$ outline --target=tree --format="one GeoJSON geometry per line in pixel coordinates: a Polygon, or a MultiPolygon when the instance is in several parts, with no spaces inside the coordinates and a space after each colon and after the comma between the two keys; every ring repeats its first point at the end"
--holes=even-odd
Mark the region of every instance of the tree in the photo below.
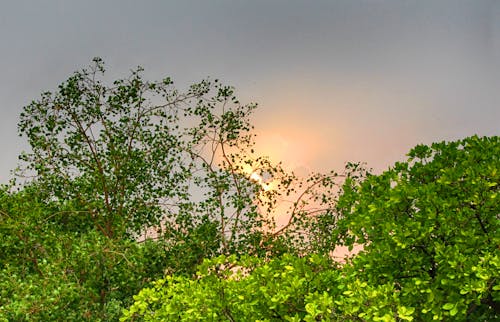
{"type": "Polygon", "coordinates": [[[499,201],[500,177],[500,137],[480,137],[474,136],[459,141],[435,143],[430,146],[419,145],[410,151],[408,161],[398,163],[392,168],[377,176],[370,176],[361,183],[346,182],[343,188],[343,194],[338,203],[338,212],[343,218],[338,223],[336,239],[351,247],[354,243],[364,244],[364,251],[353,259],[351,268],[346,268],[348,275],[360,283],[350,282],[351,298],[346,300],[361,312],[385,311],[390,316],[397,316],[398,306],[413,311],[412,316],[419,321],[451,319],[456,320],[490,321],[496,319],[500,313],[499,273],[500,263],[500,205],[499,201]],[[364,282],[365,288],[359,287],[364,282]],[[376,300],[379,306],[373,305],[376,300]]]}
{"type": "Polygon", "coordinates": [[[255,153],[250,116],[257,104],[240,104],[232,87],[222,85],[216,80],[204,80],[191,86],[184,92],[177,90],[169,77],[157,82],[144,81],[140,66],[128,78],[118,79],[108,86],[103,80],[105,69],[102,59],[96,58],[90,67],[77,72],[61,85],[55,93],[47,92],[24,108],[19,124],[19,133],[27,137],[32,150],[22,155],[24,175],[32,175],[45,192],[46,199],[69,210],[57,216],[69,230],[96,230],[109,238],[136,237],[153,228],[158,231],[157,235],[169,241],[171,249],[186,246],[186,241],[190,240],[190,257],[195,261],[187,266],[193,267],[204,258],[222,253],[245,252],[266,252],[271,248],[277,249],[275,240],[284,239],[283,245],[301,243],[310,217],[333,208],[333,191],[337,189],[339,175],[314,173],[308,178],[302,179],[255,153]],[[288,211],[290,220],[282,227],[276,226],[273,210],[280,199],[294,194],[298,196],[288,211]],[[272,182],[273,190],[267,188],[272,182]]]}
{"type": "Polygon", "coordinates": [[[55,218],[68,210],[58,208],[58,204],[45,202],[41,187],[31,185],[16,193],[7,192],[4,186],[0,190],[0,235],[2,236],[0,246],[0,321],[116,321],[124,308],[132,304],[132,296],[148,285],[149,281],[162,278],[165,268],[165,262],[161,257],[164,252],[160,244],[147,242],[139,244],[129,240],[110,239],[95,231],[82,232],[69,230],[55,218]]]}
{"type": "MultiPolygon", "coordinates": [[[[101,79],[105,71],[103,62],[96,58],[90,68],[77,72],[60,86],[56,93],[47,92],[38,100],[25,107],[19,125],[19,131],[28,138],[32,151],[21,156],[27,171],[32,173],[48,193],[50,200],[71,205],[71,209],[79,209],[78,213],[68,214],[63,220],[71,226],[71,221],[77,220],[78,229],[96,229],[109,238],[130,233],[140,234],[147,228],[164,223],[164,233],[186,233],[200,223],[218,222],[223,245],[231,234],[235,239],[244,224],[252,226],[251,220],[242,221],[256,216],[252,201],[257,187],[241,169],[239,153],[249,154],[252,141],[248,117],[256,104],[243,105],[238,102],[231,87],[223,86],[217,81],[205,80],[192,86],[184,93],[177,91],[169,78],[156,82],[143,81],[141,67],[134,70],[129,78],[116,80],[111,86],[105,85],[101,79]],[[206,195],[198,202],[193,201],[194,193],[206,195]],[[197,185],[197,191],[193,191],[193,185],[197,185]]],[[[249,159],[245,162],[259,164],[265,172],[269,164],[265,159],[253,160],[249,159]]]]}
{"type": "MultiPolygon", "coordinates": [[[[194,171],[196,147],[206,138],[208,128],[194,127],[191,132],[186,128],[182,128],[179,115],[200,115],[203,120],[214,117],[212,112],[216,104],[230,104],[235,102],[231,89],[205,81],[191,86],[186,93],[180,93],[172,87],[172,81],[167,78],[160,82],[143,82],[140,68],[134,70],[129,78],[115,81],[112,86],[105,86],[99,78],[104,72],[104,65],[100,59],[96,59],[90,69],[77,72],[59,87],[58,93],[45,92],[39,100],[25,107],[19,125],[20,132],[28,137],[33,152],[22,155],[28,170],[33,170],[38,179],[47,189],[54,201],[75,202],[92,224],[108,237],[123,234],[123,229],[139,232],[143,227],[158,224],[161,218],[174,211],[166,207],[159,209],[162,202],[181,212],[189,194],[189,181],[194,171]],[[216,92],[211,98],[208,94],[212,91],[216,92]],[[196,107],[188,106],[193,100],[196,107]]],[[[224,114],[225,119],[235,116],[220,127],[220,140],[234,142],[240,137],[235,133],[245,129],[244,118],[254,105],[237,107],[224,114]]]]}

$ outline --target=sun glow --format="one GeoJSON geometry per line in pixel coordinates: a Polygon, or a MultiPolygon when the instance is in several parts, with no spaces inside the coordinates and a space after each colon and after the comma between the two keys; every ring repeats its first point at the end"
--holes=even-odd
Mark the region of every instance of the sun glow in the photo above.
{"type": "Polygon", "coordinates": [[[246,175],[250,181],[251,181],[258,184],[262,189],[265,192],[269,191],[275,188],[275,186],[273,178],[265,179],[262,175],[257,172],[259,171],[246,164],[244,164],[241,168],[242,173],[246,175]]]}
{"type": "Polygon", "coordinates": [[[266,182],[263,178],[262,176],[255,172],[252,172],[250,175],[250,179],[260,185],[265,192],[272,190],[272,182],[266,182]]]}
{"type": "Polygon", "coordinates": [[[262,154],[268,156],[273,163],[281,163],[284,168],[290,171],[303,170],[310,169],[314,164],[317,158],[321,157],[322,149],[325,145],[320,135],[316,135],[312,129],[304,129],[300,130],[286,127],[287,128],[276,128],[271,131],[265,131],[258,133],[256,141],[256,150],[262,154]]]}

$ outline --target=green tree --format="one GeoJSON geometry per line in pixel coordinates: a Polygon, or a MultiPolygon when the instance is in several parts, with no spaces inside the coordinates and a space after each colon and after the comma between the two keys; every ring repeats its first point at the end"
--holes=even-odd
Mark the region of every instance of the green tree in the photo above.
{"type": "Polygon", "coordinates": [[[399,163],[381,175],[370,176],[361,183],[345,182],[343,194],[338,203],[338,211],[344,218],[337,223],[340,234],[335,239],[351,246],[355,243],[364,244],[364,250],[344,269],[353,281],[349,284],[350,292],[343,305],[349,304],[353,309],[351,313],[363,312],[363,319],[371,320],[376,312],[386,314],[386,318],[398,316],[398,310],[409,312],[417,321],[448,320],[490,321],[498,318],[500,307],[499,279],[500,259],[500,205],[499,201],[500,175],[500,137],[480,137],[474,136],[459,141],[435,143],[430,146],[420,145],[410,151],[408,161],[399,163]]]}
{"type": "Polygon", "coordinates": [[[243,105],[238,102],[231,87],[221,85],[218,81],[205,80],[191,86],[183,93],[174,88],[169,78],[156,82],[143,81],[141,67],[134,70],[129,78],[116,80],[109,86],[103,82],[104,63],[96,57],[90,68],[77,72],[59,87],[56,93],[47,92],[24,108],[19,125],[20,134],[27,136],[32,150],[21,156],[25,173],[35,176],[37,181],[44,187],[50,200],[71,205],[72,209],[78,209],[78,216],[67,216],[67,225],[81,229],[95,229],[108,237],[120,237],[130,233],[141,234],[147,228],[163,224],[163,235],[185,235],[199,225],[216,224],[222,246],[228,248],[229,240],[235,240],[256,225],[255,220],[258,215],[253,201],[258,187],[243,170],[241,159],[245,155],[245,162],[264,171],[277,172],[265,159],[250,156],[253,137],[248,117],[256,104],[243,105]]]}
{"type": "Polygon", "coordinates": [[[172,81],[168,78],[158,82],[147,82],[142,79],[141,68],[134,70],[129,78],[117,80],[109,87],[100,79],[104,73],[104,63],[99,59],[95,59],[89,70],[85,69],[76,73],[60,86],[56,93],[47,92],[38,100],[25,107],[19,125],[20,134],[27,135],[32,151],[21,156],[28,170],[34,171],[38,181],[50,192],[49,196],[54,200],[74,203],[93,227],[109,237],[124,235],[126,230],[138,233],[145,227],[159,224],[160,220],[175,214],[178,219],[191,210],[189,201],[191,181],[203,156],[202,145],[209,144],[238,145],[244,138],[239,134],[250,128],[245,119],[255,105],[239,105],[230,88],[208,81],[203,81],[190,87],[184,94],[173,88],[172,81]],[[187,126],[188,120],[181,120],[180,116],[198,118],[200,124],[192,127],[187,126]],[[213,111],[220,105],[225,106],[221,116],[216,116],[213,111]]]}
{"type": "Polygon", "coordinates": [[[130,305],[134,294],[146,286],[149,281],[163,277],[165,261],[160,257],[163,252],[161,244],[147,242],[140,244],[127,240],[112,240],[95,231],[82,232],[68,230],[58,218],[66,213],[70,209],[58,207],[56,203],[47,203],[40,193],[44,189],[29,185],[19,192],[11,193],[4,188],[0,190],[0,300],[0,321],[117,321],[122,309],[130,305]]]}
{"type": "Polygon", "coordinates": [[[143,79],[141,67],[134,70],[128,78],[115,80],[110,86],[103,80],[105,71],[103,62],[97,57],[89,68],[76,72],[53,93],[47,92],[24,108],[19,124],[19,132],[28,138],[32,150],[21,155],[23,174],[32,176],[44,190],[46,199],[69,209],[61,219],[69,230],[96,230],[110,238],[140,235],[153,228],[168,242],[171,249],[189,248],[189,267],[195,267],[202,259],[222,253],[279,251],[274,241],[281,239],[288,250],[301,242],[305,249],[310,238],[304,238],[311,216],[330,210],[334,204],[333,191],[337,190],[339,175],[333,172],[329,174],[313,173],[309,178],[300,178],[255,153],[250,116],[257,104],[240,104],[232,88],[216,81],[205,80],[191,86],[184,92],[176,90],[170,77],[153,83],[143,79]],[[284,226],[276,227],[273,212],[277,203],[288,196],[298,196],[287,211],[290,219],[284,226]],[[274,189],[265,189],[263,182],[272,182],[274,189]]]}

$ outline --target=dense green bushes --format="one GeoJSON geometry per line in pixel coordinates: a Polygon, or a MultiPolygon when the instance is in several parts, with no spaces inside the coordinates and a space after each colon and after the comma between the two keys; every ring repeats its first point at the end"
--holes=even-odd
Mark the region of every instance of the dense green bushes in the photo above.
{"type": "Polygon", "coordinates": [[[203,262],[195,278],[172,276],[156,281],[153,287],[142,290],[135,298],[135,303],[126,311],[121,321],[235,321],[314,321],[339,315],[333,305],[333,299],[339,291],[338,285],[343,281],[340,272],[332,262],[320,256],[302,258],[287,255],[266,261],[252,257],[244,257],[237,260],[235,256],[223,256],[203,262]]]}
{"type": "Polygon", "coordinates": [[[341,267],[325,257],[331,249],[300,257],[290,255],[265,257],[233,255],[216,257],[202,262],[203,255],[217,248],[218,242],[209,222],[188,234],[184,242],[172,243],[165,239],[137,242],[129,238],[112,239],[93,229],[74,229],[79,226],[70,219],[79,212],[65,204],[47,202],[39,185],[28,185],[15,194],[2,188],[0,195],[0,228],[3,236],[0,246],[0,320],[17,320],[117,321],[120,317],[124,321],[190,321],[206,320],[229,321],[346,321],[425,321],[429,320],[490,321],[498,318],[500,257],[499,250],[499,137],[471,137],[461,141],[417,147],[409,152],[410,161],[399,163],[380,175],[369,176],[363,181],[347,178],[335,210],[318,217],[318,235],[330,231],[331,241],[324,244],[364,245],[364,250],[341,267]]]}

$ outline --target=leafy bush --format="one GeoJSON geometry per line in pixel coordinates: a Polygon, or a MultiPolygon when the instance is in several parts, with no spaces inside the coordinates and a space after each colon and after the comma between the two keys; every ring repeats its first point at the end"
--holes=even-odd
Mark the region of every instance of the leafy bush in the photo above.
{"type": "Polygon", "coordinates": [[[212,321],[216,320],[239,321],[316,321],[320,319],[332,319],[338,314],[333,305],[333,300],[338,290],[336,286],[342,278],[340,274],[331,261],[318,255],[302,258],[286,255],[266,261],[253,257],[244,257],[239,260],[234,256],[222,256],[206,261],[200,266],[196,277],[192,279],[173,275],[156,281],[152,287],[143,289],[138,295],[134,296],[135,302],[129,309],[125,310],[121,321],[212,321]]]}

